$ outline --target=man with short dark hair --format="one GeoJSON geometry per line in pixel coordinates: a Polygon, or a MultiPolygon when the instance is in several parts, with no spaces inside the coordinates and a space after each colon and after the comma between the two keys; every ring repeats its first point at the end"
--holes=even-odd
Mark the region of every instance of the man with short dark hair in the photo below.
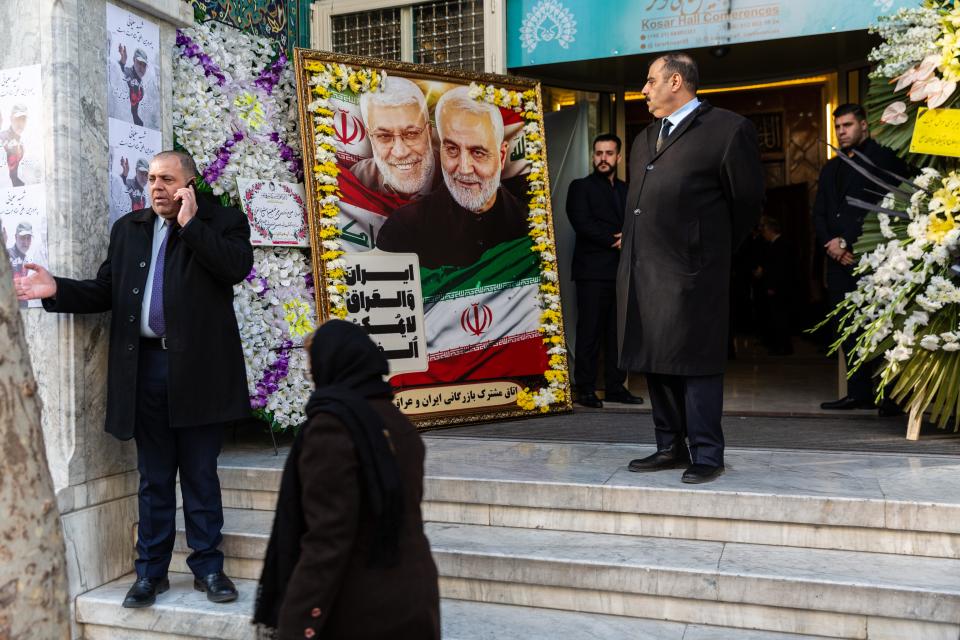
{"type": "Polygon", "coordinates": [[[576,234],[571,275],[577,287],[577,315],[575,365],[575,383],[578,403],[591,408],[601,408],[603,403],[596,394],[597,362],[603,344],[605,401],[641,405],[642,398],[632,395],[624,386],[626,373],[618,368],[616,296],[616,279],[627,185],[615,176],[621,157],[621,140],[615,135],[607,133],[596,137],[593,144],[593,172],[590,176],[572,181],[568,190],[566,212],[576,234]]]}
{"type": "MultiPolygon", "coordinates": [[[[881,198],[877,186],[838,156],[831,159],[823,166],[819,178],[817,194],[813,209],[813,219],[818,243],[826,252],[826,270],[827,302],[831,309],[844,299],[846,293],[856,289],[857,279],[853,272],[854,264],[853,246],[861,234],[865,210],[847,203],[847,196],[876,204],[881,198]]],[[[841,105],[834,110],[834,127],[841,153],[868,170],[876,172],[879,178],[889,181],[892,177],[870,167],[869,163],[855,153],[859,152],[880,169],[891,171],[901,176],[907,176],[910,172],[909,166],[891,150],[875,142],[870,136],[866,113],[862,106],[850,103],[841,105]]],[[[872,367],[863,365],[849,377],[847,395],[839,400],[821,403],[821,408],[827,410],[843,410],[873,408],[876,389],[871,379],[872,367]]],[[[852,337],[843,343],[843,352],[847,356],[851,355],[857,339],[852,337]]],[[[886,406],[880,409],[883,414],[898,412],[894,406],[886,406]]]]}
{"type": "Polygon", "coordinates": [[[236,600],[238,591],[223,571],[222,535],[223,515],[217,465],[225,424],[249,416],[250,409],[244,360],[233,304],[233,286],[249,274],[253,260],[246,217],[209,199],[198,200],[194,185],[196,166],[190,155],[167,150],[153,157],[148,174],[152,207],[128,213],[113,224],[107,256],[94,279],[76,280],[52,276],[45,268],[29,263],[24,266],[33,273],[14,282],[19,300],[41,299],[47,311],[73,313],[113,312],[110,332],[106,430],[120,440],[135,439],[140,477],[136,579],[122,605],[130,609],[150,606],[169,586],[167,573],[176,534],[176,479],[179,471],[188,546],[194,551],[186,560],[195,577],[194,586],[215,603],[236,600]]]}
{"type": "Polygon", "coordinates": [[[696,62],[686,53],[659,56],[650,66],[644,90],[648,109],[656,120],[637,136],[631,151],[629,184],[618,276],[618,292],[620,367],[646,374],[655,427],[657,453],[630,462],[629,469],[636,472],[686,467],[681,480],[687,483],[709,482],[724,472],[724,442],[722,430],[723,374],[727,360],[730,272],[733,249],[744,239],[759,217],[764,194],[763,176],[757,132],[748,119],[698,100],[696,91],[699,81],[696,62]]]}

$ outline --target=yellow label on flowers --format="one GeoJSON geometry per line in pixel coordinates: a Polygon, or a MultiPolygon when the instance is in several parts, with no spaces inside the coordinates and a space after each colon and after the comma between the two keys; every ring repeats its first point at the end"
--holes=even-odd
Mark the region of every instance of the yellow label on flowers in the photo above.
{"type": "Polygon", "coordinates": [[[960,157],[960,109],[929,109],[925,107],[920,107],[918,113],[909,152],[916,153],[944,156],[960,157]]]}

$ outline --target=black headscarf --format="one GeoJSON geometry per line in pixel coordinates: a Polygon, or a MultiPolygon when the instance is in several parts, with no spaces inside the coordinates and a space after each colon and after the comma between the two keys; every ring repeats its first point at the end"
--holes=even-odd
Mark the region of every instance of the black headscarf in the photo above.
{"type": "Polygon", "coordinates": [[[269,637],[278,625],[278,618],[285,591],[300,556],[300,540],[306,529],[301,503],[302,496],[298,465],[304,434],[311,419],[321,413],[333,415],[346,427],[351,436],[358,459],[366,507],[373,513],[375,524],[374,538],[369,561],[371,566],[394,566],[398,560],[398,540],[403,511],[400,472],[388,434],[380,417],[369,404],[367,398],[391,396],[391,386],[382,379],[388,372],[387,360],[362,328],[347,321],[329,320],[316,331],[310,349],[311,374],[315,387],[306,406],[307,420],[295,439],[283,471],[275,518],[259,585],[253,621],[258,625],[261,637],[269,637]]]}

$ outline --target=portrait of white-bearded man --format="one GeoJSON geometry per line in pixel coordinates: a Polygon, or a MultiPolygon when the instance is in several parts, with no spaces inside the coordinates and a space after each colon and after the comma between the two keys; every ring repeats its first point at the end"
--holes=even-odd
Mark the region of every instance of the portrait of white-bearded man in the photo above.
{"type": "Polygon", "coordinates": [[[377,238],[377,247],[385,251],[418,253],[422,267],[465,266],[476,263],[486,251],[503,242],[526,236],[528,230],[525,207],[517,198],[501,186],[501,174],[506,162],[508,145],[504,138],[504,124],[499,109],[494,105],[477,101],[470,96],[468,87],[458,87],[445,92],[436,103],[435,116],[440,143],[439,159],[444,185],[423,198],[394,211],[383,225],[377,238]]]}
{"type": "Polygon", "coordinates": [[[429,114],[426,99],[420,88],[410,80],[398,77],[388,77],[382,91],[364,92],[360,98],[361,117],[370,140],[373,157],[358,162],[349,169],[366,188],[412,200],[431,192],[438,182],[436,168],[437,162],[432,140],[429,114]]]}

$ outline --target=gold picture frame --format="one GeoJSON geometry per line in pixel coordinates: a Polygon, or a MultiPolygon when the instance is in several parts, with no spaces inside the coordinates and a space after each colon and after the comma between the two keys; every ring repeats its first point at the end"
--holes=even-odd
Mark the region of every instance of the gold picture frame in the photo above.
{"type": "MultiPolygon", "coordinates": [[[[420,301],[432,300],[426,324],[428,328],[444,300],[474,300],[473,295],[495,296],[498,287],[515,292],[504,312],[522,319],[523,332],[484,342],[480,325],[497,316],[484,299],[463,311],[460,321],[464,334],[476,343],[444,351],[419,354],[429,369],[412,369],[393,378],[397,393],[396,403],[420,429],[425,429],[572,411],[572,405],[556,269],[555,243],[543,131],[540,82],[527,78],[472,72],[297,48],[294,56],[312,264],[319,321],[335,316],[360,321],[347,308],[347,282],[342,262],[380,255],[395,257],[411,254],[375,252],[343,252],[343,242],[357,243],[368,237],[368,249],[376,249],[382,225],[394,211],[408,212],[419,201],[427,209],[427,197],[459,199],[447,184],[450,175],[440,155],[442,145],[434,125],[433,108],[439,95],[464,86],[476,101],[498,107],[504,123],[499,170],[495,176],[496,204],[503,211],[507,202],[521,202],[528,228],[519,236],[494,248],[507,247],[526,264],[536,262],[537,279],[516,277],[481,287],[479,274],[475,289],[427,295],[420,282],[420,301]],[[380,133],[378,140],[388,137],[392,147],[401,135],[413,137],[425,129],[437,146],[431,171],[432,189],[424,186],[422,200],[392,193],[388,195],[400,204],[391,210],[355,202],[381,201],[372,195],[363,201],[364,190],[376,191],[376,185],[351,176],[358,165],[373,168],[375,148],[359,110],[360,96],[367,91],[378,91],[382,82],[397,85],[396,77],[415,83],[423,93],[428,122],[411,133],[380,133]],[[443,379],[456,376],[458,357],[464,349],[473,359],[499,359],[499,372],[516,360],[518,374],[480,379],[443,379]],[[345,232],[360,219],[370,224],[370,235],[345,232]],[[366,136],[369,155],[355,141],[366,136]],[[530,371],[545,362],[539,378],[530,371]],[[532,312],[536,314],[536,331],[531,333],[532,312]],[[531,307],[531,291],[536,291],[536,305],[531,307]],[[532,353],[536,363],[523,358],[532,353]],[[495,389],[503,392],[494,400],[495,389]],[[505,398],[517,399],[508,405],[505,398]],[[341,220],[351,221],[341,228],[341,220]]],[[[433,264],[418,250],[419,279],[437,280],[436,273],[456,273],[455,268],[474,269],[477,274],[495,271],[491,250],[468,267],[433,264]]],[[[426,348],[460,335],[447,313],[443,333],[435,328],[426,348]]],[[[489,298],[490,304],[503,303],[504,296],[489,298]]],[[[516,225],[516,208],[509,210],[516,225]]],[[[417,325],[412,315],[407,326],[417,325]]]]}

